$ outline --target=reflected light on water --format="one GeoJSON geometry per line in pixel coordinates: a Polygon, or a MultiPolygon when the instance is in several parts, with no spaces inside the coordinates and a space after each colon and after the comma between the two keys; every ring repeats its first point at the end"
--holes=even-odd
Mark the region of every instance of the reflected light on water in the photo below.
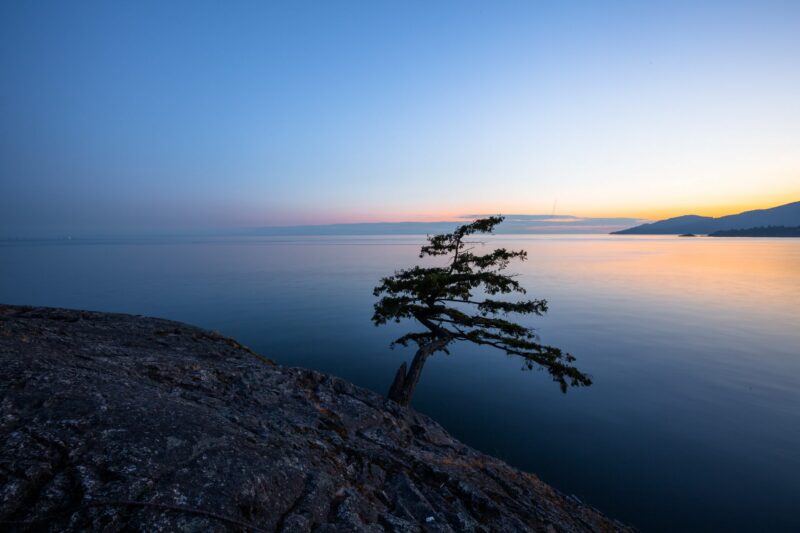
{"type": "MultiPolygon", "coordinates": [[[[541,332],[542,340],[575,354],[579,368],[593,375],[594,385],[562,395],[544,372],[520,372],[521,362],[488,349],[465,345],[454,346],[451,356],[437,355],[428,362],[413,404],[467,443],[539,475],[565,492],[573,493],[615,517],[651,531],[798,531],[800,527],[796,506],[800,496],[800,380],[800,239],[724,239],[598,235],[594,236],[495,236],[486,245],[526,249],[530,260],[512,265],[532,298],[548,298],[551,309],[545,317],[524,319],[541,332]]],[[[421,262],[417,255],[423,236],[390,237],[260,238],[114,242],[0,243],[0,302],[60,306],[154,315],[190,322],[228,334],[284,364],[311,367],[337,375],[384,393],[400,361],[413,355],[409,349],[389,350],[390,341],[408,330],[409,324],[372,327],[372,289],[380,277],[421,262]]]]}

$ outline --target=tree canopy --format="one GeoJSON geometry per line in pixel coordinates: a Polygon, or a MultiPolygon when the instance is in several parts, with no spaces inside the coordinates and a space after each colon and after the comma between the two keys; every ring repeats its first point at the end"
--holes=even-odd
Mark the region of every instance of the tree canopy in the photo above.
{"type": "Polygon", "coordinates": [[[504,272],[512,260],[524,261],[528,256],[524,250],[512,251],[501,247],[483,255],[474,253],[477,243],[464,240],[472,235],[491,233],[503,220],[503,216],[491,216],[460,226],[452,233],[429,236],[420,251],[420,258],[446,256],[449,260],[444,266],[414,267],[397,271],[394,275],[381,279],[373,294],[381,298],[375,303],[372,321],[377,325],[414,318],[425,330],[405,334],[391,343],[406,346],[412,342],[419,347],[410,371],[406,372],[405,363],[399,370],[388,396],[401,403],[408,404],[419,377],[425,359],[437,351],[447,351],[450,344],[459,341],[466,341],[499,349],[510,355],[519,356],[527,369],[545,369],[566,393],[568,386],[589,386],[592,380],[572,365],[574,357],[558,348],[541,344],[535,331],[511,320],[510,314],[542,316],[547,310],[547,301],[538,299],[515,301],[501,299],[503,295],[526,292],[515,276],[504,272]]]}

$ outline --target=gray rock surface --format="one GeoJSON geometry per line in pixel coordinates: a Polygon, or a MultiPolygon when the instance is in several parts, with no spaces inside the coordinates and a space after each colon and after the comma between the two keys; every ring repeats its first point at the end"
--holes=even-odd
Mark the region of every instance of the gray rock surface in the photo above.
{"type": "Polygon", "coordinates": [[[180,323],[145,317],[45,308],[0,305],[0,531],[285,531],[289,532],[610,531],[627,529],[573,498],[566,498],[537,478],[461,444],[430,419],[340,379],[314,371],[276,365],[228,338],[180,323]]]}

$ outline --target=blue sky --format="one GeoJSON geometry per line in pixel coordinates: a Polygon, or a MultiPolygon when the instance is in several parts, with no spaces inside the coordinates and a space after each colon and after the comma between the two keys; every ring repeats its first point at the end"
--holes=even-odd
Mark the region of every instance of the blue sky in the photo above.
{"type": "Polygon", "coordinates": [[[448,219],[466,213],[558,213],[591,216],[657,217],[691,212],[712,215],[800,200],[800,2],[339,2],[268,4],[264,2],[4,2],[0,7],[0,223],[4,234],[145,232],[285,224],[448,219]]]}

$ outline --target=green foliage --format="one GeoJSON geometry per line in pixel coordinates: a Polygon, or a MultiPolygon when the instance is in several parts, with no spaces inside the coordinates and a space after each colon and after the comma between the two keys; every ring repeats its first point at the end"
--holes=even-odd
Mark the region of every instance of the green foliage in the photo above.
{"type": "Polygon", "coordinates": [[[504,218],[500,216],[492,216],[461,226],[452,233],[429,236],[427,244],[422,246],[420,256],[446,256],[450,259],[444,267],[414,267],[398,271],[392,276],[383,278],[374,290],[374,295],[380,298],[374,306],[373,322],[378,326],[391,321],[399,322],[404,319],[414,319],[425,327],[425,331],[409,333],[395,340],[393,344],[407,345],[412,342],[421,347],[437,343],[438,349],[446,351],[449,344],[460,340],[493,347],[522,358],[526,369],[542,368],[546,370],[565,392],[568,386],[587,386],[591,384],[590,378],[572,366],[573,356],[557,348],[540,344],[537,334],[531,329],[511,321],[508,315],[514,314],[542,316],[547,310],[547,301],[540,300],[506,301],[495,296],[526,292],[514,276],[503,272],[512,260],[526,260],[526,251],[511,251],[501,248],[483,255],[476,255],[466,238],[475,234],[489,234],[504,218]],[[487,295],[484,299],[475,298],[475,294],[487,295]]]}

